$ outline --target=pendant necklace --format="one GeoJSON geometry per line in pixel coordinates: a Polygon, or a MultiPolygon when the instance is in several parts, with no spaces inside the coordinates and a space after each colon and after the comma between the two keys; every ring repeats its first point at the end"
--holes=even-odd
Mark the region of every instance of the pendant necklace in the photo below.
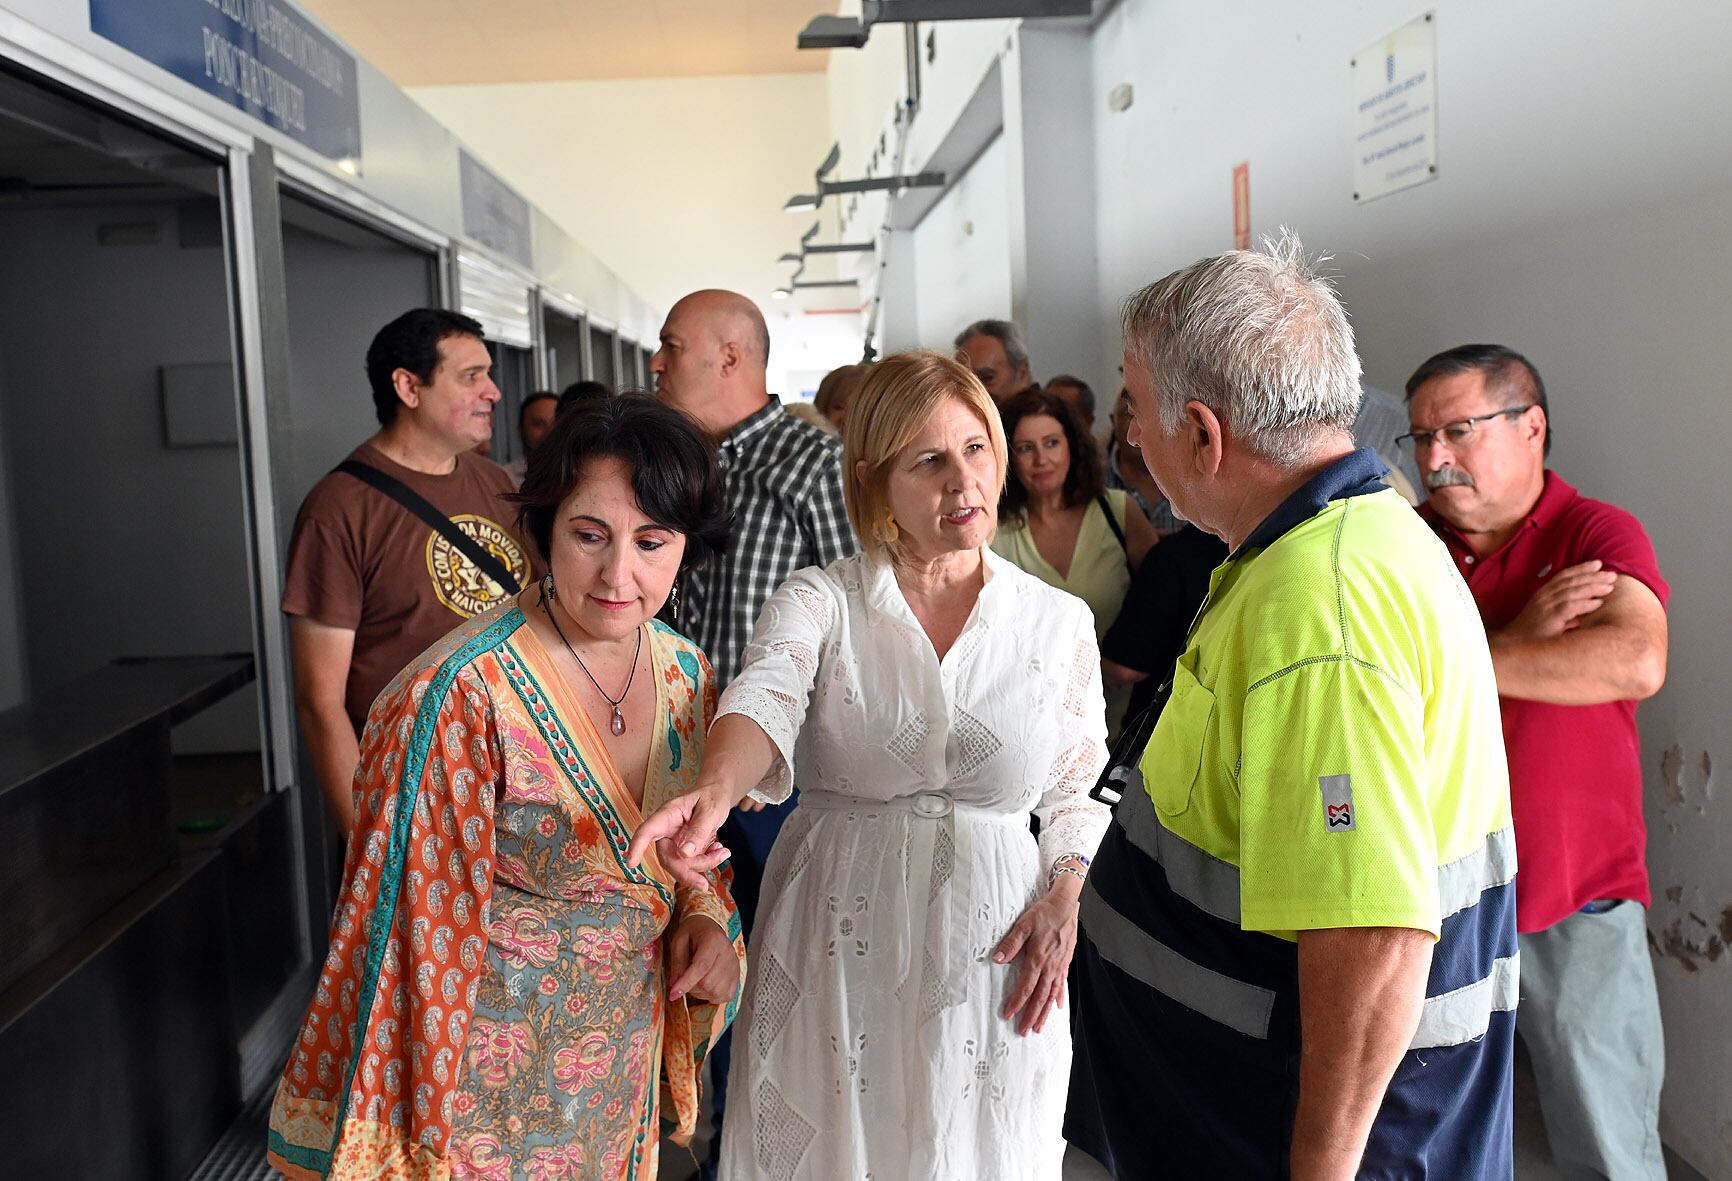
{"type": "Polygon", "coordinates": [[[635,674],[636,663],[641,650],[642,628],[638,627],[631,666],[626,685],[618,699],[611,697],[599,684],[565,636],[550,608],[549,601],[552,596],[544,592],[541,601],[542,609],[567,650],[571,654],[597,691],[612,707],[610,730],[616,737],[625,734],[625,722],[621,707],[630,690],[635,674]]]}

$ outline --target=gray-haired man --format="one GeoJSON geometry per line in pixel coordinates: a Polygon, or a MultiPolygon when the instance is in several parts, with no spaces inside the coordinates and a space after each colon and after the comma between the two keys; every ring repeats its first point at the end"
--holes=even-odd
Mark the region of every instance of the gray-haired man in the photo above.
{"type": "Polygon", "coordinates": [[[974,372],[996,404],[1001,406],[1010,398],[1036,384],[1031,375],[1029,354],[1020,329],[1012,321],[997,319],[981,319],[968,326],[956,338],[955,345],[962,359],[974,372]]]}
{"type": "Polygon", "coordinates": [[[1290,1177],[1295,1181],[1344,1181],[1357,1176],[1507,1181],[1512,1171],[1510,1088],[1517,962],[1508,782],[1492,664],[1478,616],[1445,550],[1403,499],[1379,481],[1384,465],[1352,442],[1361,373],[1346,315],[1289,237],[1264,252],[1239,251],[1200,261],[1136,293],[1123,311],[1132,443],[1177,511],[1230,546],[1175,667],[1168,699],[1139,762],[1125,769],[1124,791],[1081,898],[1074,970],[1075,1063],[1066,1135],[1121,1177],[1290,1177]]]}

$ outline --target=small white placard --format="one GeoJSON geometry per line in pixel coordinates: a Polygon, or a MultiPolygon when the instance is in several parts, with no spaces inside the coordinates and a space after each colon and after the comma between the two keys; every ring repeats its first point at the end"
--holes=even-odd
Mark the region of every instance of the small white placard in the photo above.
{"type": "Polygon", "coordinates": [[[1361,203],[1431,180],[1437,174],[1436,127],[1435,22],[1430,12],[1363,48],[1351,61],[1354,105],[1354,200],[1361,203]]]}

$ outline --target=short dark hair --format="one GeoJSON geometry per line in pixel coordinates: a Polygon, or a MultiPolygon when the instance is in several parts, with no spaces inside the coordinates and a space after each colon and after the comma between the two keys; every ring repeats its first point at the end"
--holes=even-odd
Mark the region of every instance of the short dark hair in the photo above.
{"type": "Polygon", "coordinates": [[[1537,405],[1545,416],[1546,430],[1542,454],[1548,457],[1552,444],[1552,426],[1544,383],[1537,370],[1527,358],[1509,347],[1495,344],[1466,344],[1436,354],[1424,361],[1406,381],[1405,400],[1409,404],[1421,386],[1435,377],[1477,372],[1484,376],[1488,393],[1509,408],[1537,405]]]}
{"type": "Polygon", "coordinates": [[[699,427],[689,417],[650,396],[632,394],[582,402],[561,412],[547,438],[529,457],[524,483],[511,499],[519,505],[518,524],[547,562],[558,509],[578,486],[591,462],[608,456],[626,464],[639,506],[653,522],[685,535],[686,545],[682,568],[696,567],[728,547],[733,523],[717,462],[699,427]]]}
{"type": "Polygon", "coordinates": [[[557,413],[563,414],[570,406],[591,400],[605,400],[614,396],[613,390],[603,382],[592,380],[582,380],[569,384],[559,395],[559,407],[557,413]]]}
{"type": "Polygon", "coordinates": [[[1081,413],[1086,419],[1093,419],[1096,413],[1096,399],[1092,388],[1081,378],[1066,374],[1061,374],[1048,379],[1044,387],[1049,390],[1055,385],[1073,388],[1078,390],[1081,413]]]}
{"type": "Polygon", "coordinates": [[[469,336],[484,341],[484,330],[478,321],[459,313],[439,308],[416,308],[397,317],[377,332],[366,353],[365,367],[378,419],[381,424],[389,425],[395,420],[400,404],[391,376],[399,369],[407,370],[423,383],[430,382],[440,361],[439,343],[452,336],[469,336]]]}
{"type": "Polygon", "coordinates": [[[1104,487],[1100,456],[1092,438],[1083,429],[1068,403],[1061,398],[1037,388],[1031,388],[1009,398],[1002,406],[1003,426],[1010,458],[1007,468],[1005,486],[1000,505],[1000,519],[1010,521],[1023,518],[1029,496],[1015,473],[1015,430],[1022,419],[1040,415],[1051,416],[1059,422],[1064,432],[1070,452],[1070,463],[1062,490],[1065,507],[1085,505],[1101,495],[1104,487]]]}
{"type": "Polygon", "coordinates": [[[558,396],[550,391],[535,391],[525,397],[519,408],[519,423],[520,427],[529,408],[539,402],[549,400],[558,401],[558,396]]]}

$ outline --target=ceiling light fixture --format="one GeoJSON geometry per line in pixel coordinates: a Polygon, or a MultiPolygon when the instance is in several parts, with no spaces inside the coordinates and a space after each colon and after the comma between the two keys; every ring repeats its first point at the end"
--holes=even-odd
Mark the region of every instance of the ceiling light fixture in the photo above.
{"type": "Polygon", "coordinates": [[[800,238],[800,249],[799,253],[787,252],[779,256],[778,263],[799,263],[802,268],[807,257],[811,255],[836,255],[854,253],[868,253],[875,252],[877,246],[871,241],[817,244],[812,241],[820,231],[820,223],[814,222],[811,226],[800,238]]]}
{"type": "MultiPolygon", "coordinates": [[[[834,144],[815,174],[816,194],[799,194],[788,199],[783,208],[785,212],[808,211],[817,209],[826,197],[841,194],[884,191],[899,193],[907,188],[941,187],[946,183],[946,174],[935,171],[925,171],[911,175],[880,177],[840,181],[829,180],[828,176],[836,167],[840,159],[840,144],[834,144]]],[[[816,231],[815,226],[802,241],[808,240],[816,231]]]]}
{"type": "Polygon", "coordinates": [[[873,25],[881,24],[1012,18],[1035,19],[1092,16],[1095,0],[861,0],[861,14],[858,18],[833,15],[815,16],[797,37],[798,49],[863,48],[867,42],[873,25]]]}
{"type": "Polygon", "coordinates": [[[835,243],[810,245],[805,248],[805,253],[810,255],[860,253],[871,252],[875,250],[875,245],[871,242],[857,242],[855,243],[835,243]]]}

